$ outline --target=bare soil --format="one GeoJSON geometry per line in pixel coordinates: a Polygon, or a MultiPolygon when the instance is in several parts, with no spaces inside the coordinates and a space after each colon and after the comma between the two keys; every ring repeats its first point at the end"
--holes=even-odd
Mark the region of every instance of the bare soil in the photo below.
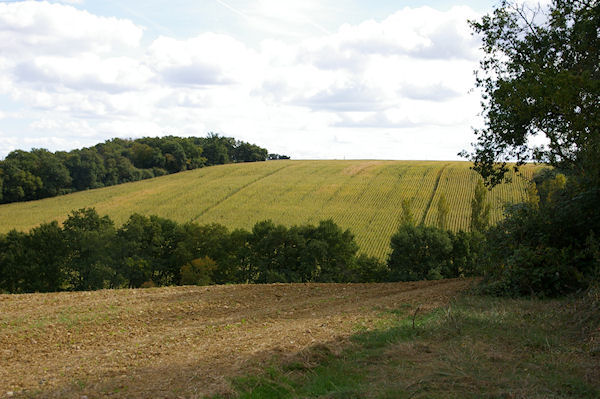
{"type": "Polygon", "coordinates": [[[384,311],[419,305],[423,311],[443,305],[469,285],[471,280],[458,279],[409,283],[364,284],[296,284],[240,285],[198,287],[192,286],[126,290],[106,290],[91,292],[14,295],[0,295],[0,397],[58,397],[62,398],[139,397],[191,398],[231,392],[230,380],[233,376],[249,373],[281,356],[296,354],[312,346],[342,347],[349,336],[361,328],[371,328],[384,311]]]}

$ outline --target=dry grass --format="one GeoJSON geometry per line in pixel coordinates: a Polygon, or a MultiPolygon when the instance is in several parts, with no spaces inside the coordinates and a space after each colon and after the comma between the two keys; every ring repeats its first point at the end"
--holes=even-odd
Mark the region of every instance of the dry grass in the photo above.
{"type": "Polygon", "coordinates": [[[444,399],[453,398],[538,399],[561,398],[597,399],[600,395],[600,361],[594,336],[600,324],[599,301],[579,297],[549,300],[493,298],[463,295],[441,308],[421,312],[413,319],[415,307],[403,306],[390,312],[383,311],[375,329],[354,334],[348,345],[335,352],[318,346],[288,361],[282,360],[262,372],[234,380],[239,399],[260,398],[286,399],[311,397],[392,399],[411,398],[444,399]]]}
{"type": "MultiPolygon", "coordinates": [[[[153,288],[142,290],[109,290],[89,292],[16,295],[0,295],[0,398],[12,392],[15,397],[59,397],[63,398],[100,397],[199,397],[210,394],[231,392],[230,377],[257,370],[276,356],[305,353],[307,348],[322,345],[332,351],[360,327],[367,330],[377,324],[382,310],[421,305],[424,310],[443,305],[470,283],[466,279],[411,283],[365,284],[291,284],[153,288]]],[[[319,361],[312,356],[307,362],[319,361]]]]}

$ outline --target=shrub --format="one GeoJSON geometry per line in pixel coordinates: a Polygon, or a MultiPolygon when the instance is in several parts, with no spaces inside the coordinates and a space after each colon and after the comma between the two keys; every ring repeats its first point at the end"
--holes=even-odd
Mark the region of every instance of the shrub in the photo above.
{"type": "Polygon", "coordinates": [[[180,271],[181,275],[181,285],[208,285],[213,283],[212,278],[212,274],[217,266],[214,260],[207,257],[195,259],[181,267],[180,271]]]}
{"type": "Polygon", "coordinates": [[[390,277],[392,281],[412,281],[448,277],[443,274],[447,267],[452,251],[452,242],[447,231],[429,226],[415,226],[408,224],[402,224],[397,232],[391,239],[391,247],[392,251],[388,259],[388,266],[390,270],[390,277]]]}

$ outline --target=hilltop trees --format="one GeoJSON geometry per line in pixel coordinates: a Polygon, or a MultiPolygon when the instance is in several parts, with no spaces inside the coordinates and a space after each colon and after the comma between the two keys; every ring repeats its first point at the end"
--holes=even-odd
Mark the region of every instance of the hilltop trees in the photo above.
{"type": "Polygon", "coordinates": [[[0,161],[0,203],[34,200],[63,194],[71,192],[125,183],[207,166],[232,162],[246,162],[265,161],[268,156],[267,150],[258,146],[226,137],[211,134],[207,137],[193,137],[183,138],[171,136],[156,138],[147,137],[135,140],[113,139],[92,147],[65,152],[52,153],[44,149],[34,149],[29,152],[18,150],[11,152],[4,160],[0,161]]]}

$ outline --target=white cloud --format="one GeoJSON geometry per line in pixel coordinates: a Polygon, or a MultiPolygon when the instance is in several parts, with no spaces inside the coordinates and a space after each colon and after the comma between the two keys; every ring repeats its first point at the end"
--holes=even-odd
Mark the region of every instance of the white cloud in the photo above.
{"type": "Polygon", "coordinates": [[[64,5],[33,1],[12,3],[0,3],[0,54],[15,56],[26,54],[74,54],[84,51],[90,51],[100,53],[106,53],[116,50],[138,46],[144,29],[135,25],[131,21],[122,19],[101,17],[64,5]]]}
{"type": "Polygon", "coordinates": [[[253,72],[253,67],[256,63],[256,54],[240,42],[227,35],[208,33],[186,40],[181,40],[165,37],[160,37],[149,46],[149,63],[154,66],[165,82],[178,85],[217,85],[243,82],[245,77],[253,72]]]}
{"type": "Polygon", "coordinates": [[[329,86],[313,94],[310,94],[293,99],[292,104],[305,106],[317,111],[370,111],[387,107],[385,95],[380,88],[367,85],[363,82],[351,82],[342,82],[338,85],[329,86]]]}
{"type": "Polygon", "coordinates": [[[104,91],[111,93],[117,93],[125,91],[143,89],[144,85],[153,75],[149,68],[132,58],[124,57],[100,57],[95,54],[85,53],[80,55],[68,57],[60,56],[39,56],[31,60],[23,61],[13,68],[13,75],[20,81],[29,85],[38,85],[48,90],[53,89],[57,91],[64,88],[79,91],[85,90],[104,91]]]}
{"type": "MultiPolygon", "coordinates": [[[[469,8],[455,7],[444,13],[428,7],[402,9],[381,21],[369,20],[357,25],[345,25],[333,33],[294,42],[270,39],[255,49],[227,34],[206,32],[190,38],[158,37],[145,46],[140,43],[144,29],[127,20],[101,17],[61,4],[42,2],[0,3],[0,91],[30,111],[27,133],[35,145],[47,142],[51,149],[115,137],[134,137],[165,134],[200,135],[214,131],[265,146],[270,150],[298,157],[355,157],[388,158],[409,157],[401,148],[440,141],[446,143],[442,158],[451,158],[468,143],[471,125],[478,110],[478,101],[466,93],[472,85],[472,71],[476,66],[478,44],[469,32],[465,19],[475,16],[469,8]]],[[[243,12],[249,19],[269,21],[274,29],[311,22],[315,31],[319,22],[313,15],[319,8],[318,2],[294,3],[296,8],[290,10],[279,2],[263,0],[243,12]]],[[[32,144],[13,134],[0,143],[0,157],[15,146],[32,144]]]]}
{"type": "Polygon", "coordinates": [[[428,7],[404,8],[380,22],[369,20],[357,25],[343,25],[336,33],[325,38],[317,38],[306,42],[306,58],[312,57],[312,62],[327,68],[338,68],[345,65],[344,60],[352,64],[358,61],[353,57],[377,54],[386,56],[397,55],[407,55],[413,57],[440,59],[474,59],[478,56],[475,50],[477,46],[476,39],[472,37],[466,21],[476,15],[472,10],[466,7],[454,7],[444,13],[428,7]]]}

